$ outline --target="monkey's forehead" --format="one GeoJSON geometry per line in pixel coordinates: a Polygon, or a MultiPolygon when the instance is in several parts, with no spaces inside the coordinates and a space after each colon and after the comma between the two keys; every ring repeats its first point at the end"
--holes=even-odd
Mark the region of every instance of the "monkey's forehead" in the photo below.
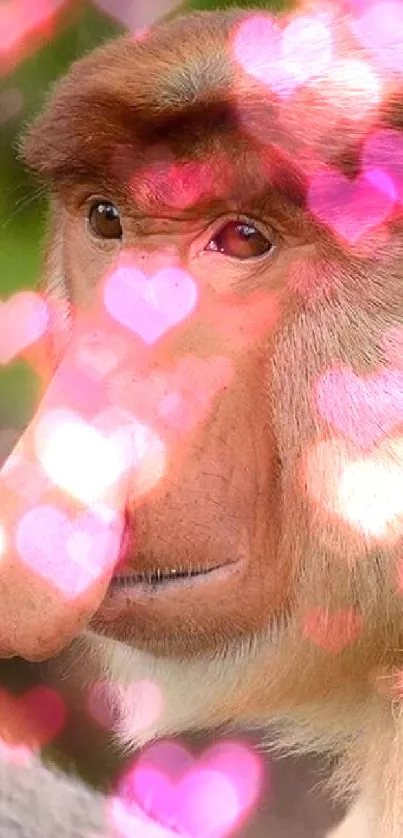
{"type": "MultiPolygon", "coordinates": [[[[250,22],[273,21],[268,13],[239,11],[191,14],[155,27],[141,37],[125,36],[102,46],[76,63],[53,93],[45,110],[28,133],[22,149],[26,162],[48,180],[57,182],[70,176],[108,180],[122,174],[131,177],[151,164],[208,160],[219,181],[224,160],[231,164],[240,192],[249,186],[254,191],[253,170],[260,184],[266,178],[298,204],[302,202],[306,179],[322,164],[332,163],[351,171],[357,166],[362,142],[375,125],[393,124],[394,101],[399,99],[394,90],[371,112],[370,119],[346,121],[341,110],[338,129],[329,133],[328,122],[334,111],[334,91],[326,98],[321,87],[319,97],[310,85],[299,85],[291,96],[281,96],[275,86],[265,83],[239,53],[239,36],[250,22]]],[[[334,40],[334,54],[355,55],[356,49],[346,27],[335,18],[328,29],[334,40]]],[[[262,61],[276,61],[276,55],[270,56],[270,42],[262,61]]],[[[357,86],[357,111],[361,104],[361,90],[357,86]]],[[[288,18],[276,19],[276,27],[285,25],[288,18]]],[[[255,46],[245,38],[246,50],[255,46]]],[[[257,42],[256,55],[263,46],[257,42]]]]}

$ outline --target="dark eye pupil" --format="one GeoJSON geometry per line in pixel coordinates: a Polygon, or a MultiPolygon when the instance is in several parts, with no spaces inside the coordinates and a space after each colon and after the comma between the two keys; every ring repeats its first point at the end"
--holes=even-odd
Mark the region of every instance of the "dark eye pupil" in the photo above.
{"type": "Polygon", "coordinates": [[[255,227],[245,222],[232,221],[225,225],[219,233],[214,237],[212,249],[216,250],[234,258],[245,259],[256,257],[262,255],[267,252],[272,248],[272,243],[255,227]]]}
{"type": "Polygon", "coordinates": [[[105,201],[103,202],[97,202],[91,209],[89,215],[89,220],[92,231],[99,237],[109,239],[120,239],[122,236],[122,230],[119,211],[115,205],[110,202],[105,201]]]}

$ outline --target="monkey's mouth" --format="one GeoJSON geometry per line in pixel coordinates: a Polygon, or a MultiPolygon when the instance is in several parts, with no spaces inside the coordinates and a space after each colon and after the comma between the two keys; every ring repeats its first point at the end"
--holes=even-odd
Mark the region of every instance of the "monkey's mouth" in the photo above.
{"type": "Polygon", "coordinates": [[[151,632],[158,631],[158,621],[172,620],[173,616],[185,619],[190,605],[204,609],[214,596],[225,597],[228,592],[228,585],[238,575],[243,573],[245,563],[242,559],[234,560],[233,558],[225,563],[208,567],[180,568],[158,568],[145,572],[136,572],[127,567],[116,569],[102,602],[90,623],[91,630],[127,643],[128,631],[134,643],[138,643],[142,630],[143,620],[147,618],[157,622],[151,632]]]}
{"type": "Polygon", "coordinates": [[[114,595],[120,592],[124,593],[133,588],[142,587],[148,587],[159,588],[168,586],[190,584],[196,579],[207,576],[221,569],[224,565],[217,565],[209,568],[187,569],[159,569],[149,572],[136,573],[122,572],[115,573],[111,580],[108,591],[108,595],[114,595]]]}

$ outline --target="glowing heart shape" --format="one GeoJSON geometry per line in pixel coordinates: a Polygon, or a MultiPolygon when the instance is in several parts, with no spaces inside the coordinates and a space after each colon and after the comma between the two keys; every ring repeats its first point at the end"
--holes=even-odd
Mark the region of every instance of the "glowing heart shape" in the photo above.
{"type": "Polygon", "coordinates": [[[132,497],[139,496],[148,492],[155,487],[162,477],[166,468],[166,449],[159,435],[147,424],[141,422],[128,414],[122,415],[120,411],[111,406],[96,417],[94,424],[104,435],[110,438],[113,447],[117,449],[120,458],[126,468],[126,492],[130,482],[130,493],[132,497]]]}
{"type": "Polygon", "coordinates": [[[57,692],[47,687],[40,686],[29,689],[22,697],[14,696],[3,689],[0,690],[0,739],[9,746],[26,747],[32,749],[41,748],[53,740],[61,731],[65,725],[66,713],[64,703],[57,692]]]}
{"type": "Polygon", "coordinates": [[[44,413],[35,430],[35,447],[39,462],[50,480],[57,486],[81,502],[87,504],[110,503],[114,506],[130,476],[131,491],[141,494],[150,490],[160,480],[165,468],[165,449],[161,440],[150,428],[133,417],[123,416],[111,406],[95,417],[92,424],[83,421],[80,415],[66,410],[56,410],[44,413]]]}
{"type": "Polygon", "coordinates": [[[303,630],[305,635],[318,646],[322,647],[324,650],[333,654],[337,654],[341,652],[357,640],[362,634],[364,624],[362,616],[351,609],[347,608],[332,612],[329,612],[321,608],[314,608],[306,615],[303,626],[303,630]]]}
{"type": "Polygon", "coordinates": [[[403,422],[403,370],[384,369],[380,372],[371,376],[359,377],[351,368],[341,366],[330,369],[319,379],[314,390],[314,399],[316,407],[321,416],[347,438],[352,440],[364,449],[369,447],[392,431],[403,422]]]}
{"type": "Polygon", "coordinates": [[[382,68],[399,74],[403,74],[403,10],[400,0],[380,0],[382,1],[362,4],[362,14],[351,21],[352,30],[361,43],[369,50],[377,63],[382,68]]]}
{"type": "Polygon", "coordinates": [[[114,486],[122,474],[129,466],[131,461],[127,457],[127,452],[118,433],[108,438],[92,425],[83,421],[79,415],[69,411],[55,410],[46,414],[38,425],[35,436],[38,458],[46,473],[54,484],[82,502],[89,504],[103,500],[108,489],[114,486]]]}
{"type": "Polygon", "coordinates": [[[361,451],[352,445],[336,440],[328,440],[317,444],[308,454],[304,478],[308,493],[314,498],[318,505],[343,521],[365,537],[393,544],[403,536],[403,438],[398,437],[391,442],[387,441],[372,450],[371,455],[363,456],[361,451]]]}
{"type": "Polygon", "coordinates": [[[141,754],[134,767],[125,777],[119,786],[119,798],[129,808],[132,803],[139,805],[152,817],[167,827],[194,838],[222,838],[237,826],[256,802],[260,788],[262,776],[261,762],[244,745],[228,742],[220,743],[207,750],[197,762],[182,746],[175,743],[159,742],[141,754]]]}
{"type": "Polygon", "coordinates": [[[168,829],[147,816],[139,806],[131,805],[130,809],[116,796],[109,796],[108,801],[108,811],[109,819],[112,825],[113,834],[126,838],[134,838],[134,836],[141,836],[141,838],[178,838],[178,832],[168,829]]]}
{"type": "Polygon", "coordinates": [[[49,314],[48,307],[44,300],[36,293],[27,291],[16,294],[6,302],[0,301],[0,364],[7,364],[20,353],[43,336],[48,326],[49,314]]]}
{"type": "Polygon", "coordinates": [[[87,705],[91,715],[102,727],[113,730],[123,715],[126,719],[130,715],[130,731],[133,735],[147,730],[161,715],[163,708],[163,701],[160,689],[153,681],[142,680],[134,683],[125,688],[112,682],[97,682],[89,689],[87,705]]]}
{"type": "Polygon", "coordinates": [[[90,511],[86,511],[71,518],[54,506],[42,505],[29,510],[19,521],[15,537],[17,550],[23,562],[32,570],[51,585],[60,590],[67,599],[72,600],[80,596],[86,589],[115,565],[119,552],[124,524],[115,514],[105,518],[90,511]]]}
{"type": "Polygon", "coordinates": [[[189,274],[182,270],[174,268],[163,269],[151,278],[147,278],[141,271],[129,266],[120,266],[107,279],[104,290],[104,300],[105,306],[110,315],[140,337],[148,344],[152,344],[171,328],[184,320],[193,310],[197,301],[197,287],[189,274]]]}
{"type": "Polygon", "coordinates": [[[310,210],[319,220],[327,225],[335,233],[350,244],[354,244],[363,236],[379,226],[386,221],[393,209],[396,198],[396,191],[392,180],[386,173],[376,169],[368,169],[355,180],[351,181],[336,171],[329,171],[313,178],[308,189],[308,201],[310,210]]]}
{"type": "MultiPolygon", "coordinates": [[[[313,82],[313,87],[318,103],[322,102],[323,109],[326,114],[328,126],[331,119],[345,117],[352,121],[361,121],[378,106],[382,98],[382,81],[369,62],[356,58],[344,58],[342,59],[334,60],[324,75],[313,82]],[[359,108],[356,106],[359,101],[359,108]]],[[[379,168],[376,164],[368,164],[368,166],[379,168]]]]}
{"type": "Polygon", "coordinates": [[[233,41],[233,53],[240,66],[250,75],[262,82],[280,96],[288,96],[298,87],[309,82],[311,78],[316,77],[330,65],[332,57],[332,37],[325,20],[313,15],[297,17],[281,32],[272,19],[265,15],[256,14],[240,25],[233,41]]]}

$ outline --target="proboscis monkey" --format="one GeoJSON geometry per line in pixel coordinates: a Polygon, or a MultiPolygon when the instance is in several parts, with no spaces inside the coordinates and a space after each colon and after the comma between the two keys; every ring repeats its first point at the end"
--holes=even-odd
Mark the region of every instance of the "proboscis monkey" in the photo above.
{"type": "Polygon", "coordinates": [[[144,428],[144,450],[153,452],[145,472],[130,485],[119,566],[89,628],[65,653],[46,667],[45,676],[77,705],[98,678],[121,688],[114,719],[114,737],[130,750],[156,737],[232,723],[276,726],[280,744],[303,752],[318,750],[335,757],[335,787],[359,801],[342,829],[359,838],[399,838],[403,828],[403,724],[401,715],[403,627],[403,359],[402,207],[403,201],[402,68],[397,52],[379,36],[382,3],[373,3],[367,17],[360,6],[336,19],[332,7],[313,8],[275,22],[263,10],[193,14],[103,46],[78,62],[56,88],[23,144],[24,159],[50,187],[52,218],[44,278],[52,299],[63,303],[66,316],[52,337],[56,362],[74,341],[84,401],[90,382],[106,376],[102,407],[108,406],[111,433],[134,421],[144,428]],[[139,680],[154,684],[161,698],[160,710],[144,729],[126,691],[139,680]],[[98,312],[97,328],[76,338],[76,317],[91,318],[98,312]]]}

